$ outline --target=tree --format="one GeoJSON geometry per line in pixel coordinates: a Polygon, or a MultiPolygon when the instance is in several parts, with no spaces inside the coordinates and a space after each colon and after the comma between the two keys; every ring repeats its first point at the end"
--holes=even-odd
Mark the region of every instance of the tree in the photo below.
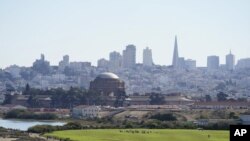
{"type": "Polygon", "coordinates": [[[38,99],[37,96],[33,95],[30,95],[27,102],[28,102],[29,106],[33,108],[41,107],[40,106],[40,104],[38,99]]]}
{"type": "Polygon", "coordinates": [[[115,107],[122,107],[126,97],[126,95],[125,91],[118,91],[116,96],[116,100],[114,104],[115,107]]]}
{"type": "Polygon", "coordinates": [[[152,119],[156,119],[162,121],[176,121],[177,119],[172,113],[168,113],[162,114],[159,113],[150,117],[152,119]]]}
{"type": "Polygon", "coordinates": [[[25,89],[25,91],[29,91],[30,89],[30,87],[28,83],[27,82],[25,89]]]}
{"type": "Polygon", "coordinates": [[[68,92],[68,93],[65,97],[65,101],[68,105],[68,109],[69,107],[70,109],[74,107],[74,106],[78,104],[76,103],[79,103],[79,95],[81,92],[79,89],[71,87],[69,91],[68,92]]]}
{"type": "Polygon", "coordinates": [[[235,113],[236,112],[230,112],[229,114],[229,118],[232,119],[237,119],[238,118],[235,113]]]}
{"type": "Polygon", "coordinates": [[[25,90],[23,92],[24,95],[29,95],[30,93],[30,87],[28,83],[27,83],[25,87],[25,90]]]}
{"type": "Polygon", "coordinates": [[[217,95],[217,100],[220,101],[226,101],[228,96],[228,95],[222,92],[219,92],[217,95]]]}
{"type": "Polygon", "coordinates": [[[6,94],[5,97],[3,104],[3,105],[7,104],[11,104],[12,99],[12,95],[10,94],[6,94]]]}
{"type": "Polygon", "coordinates": [[[206,102],[211,102],[212,100],[210,95],[206,95],[205,98],[206,102]]]}
{"type": "Polygon", "coordinates": [[[15,91],[15,89],[11,84],[7,83],[5,84],[6,90],[6,91],[10,92],[15,91]]]}

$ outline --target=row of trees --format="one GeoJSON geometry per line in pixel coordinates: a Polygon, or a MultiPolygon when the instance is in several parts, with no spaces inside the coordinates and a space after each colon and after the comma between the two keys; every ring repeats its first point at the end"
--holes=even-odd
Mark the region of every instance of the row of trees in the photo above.
{"type": "MultiPolygon", "coordinates": [[[[45,97],[47,96],[51,98],[51,100],[50,107],[55,108],[71,108],[78,105],[107,105],[108,97],[104,95],[100,92],[94,91],[89,91],[85,89],[71,87],[69,90],[65,90],[61,88],[52,89],[48,90],[35,89],[30,87],[28,83],[23,91],[23,95],[29,96],[27,102],[29,106],[29,107],[36,108],[42,107],[42,104],[39,99],[43,96],[45,97]]],[[[149,97],[151,106],[152,105],[161,105],[165,103],[165,99],[163,94],[157,93],[151,93],[150,97],[149,97]]],[[[116,94],[116,99],[114,102],[114,106],[118,107],[123,106],[126,97],[127,97],[125,92],[123,91],[118,91],[116,94]]],[[[13,96],[9,95],[6,95],[6,98],[4,104],[11,104],[11,103],[13,96]]]]}
{"type": "MultiPolygon", "coordinates": [[[[216,96],[217,96],[217,101],[221,102],[224,101],[240,101],[243,102],[248,100],[245,98],[238,98],[237,100],[233,99],[228,99],[228,97],[229,95],[223,92],[219,92],[216,96]]],[[[212,99],[210,95],[205,95],[205,101],[208,102],[212,101],[212,99]]]]}
{"type": "MultiPolygon", "coordinates": [[[[71,87],[69,90],[64,90],[61,88],[46,90],[37,89],[31,88],[27,83],[25,90],[23,91],[23,95],[25,95],[29,97],[27,101],[29,107],[36,108],[42,107],[42,103],[40,102],[39,98],[43,97],[50,97],[51,101],[50,106],[52,108],[73,108],[74,106],[81,105],[106,105],[107,103],[108,97],[99,92],[95,91],[88,91],[84,89],[71,87]]],[[[124,101],[126,97],[126,93],[121,91],[122,92],[117,92],[116,99],[114,102],[114,106],[118,106],[116,107],[122,106],[124,101]]],[[[11,103],[13,96],[9,95],[6,95],[6,98],[4,104],[11,104],[11,103]]]]}
{"type": "Polygon", "coordinates": [[[52,120],[57,118],[57,116],[56,115],[51,113],[47,113],[37,114],[26,110],[16,109],[15,110],[9,111],[9,112],[5,114],[4,118],[13,118],[17,119],[15,118],[20,119],[32,119],[47,120],[52,120]]]}

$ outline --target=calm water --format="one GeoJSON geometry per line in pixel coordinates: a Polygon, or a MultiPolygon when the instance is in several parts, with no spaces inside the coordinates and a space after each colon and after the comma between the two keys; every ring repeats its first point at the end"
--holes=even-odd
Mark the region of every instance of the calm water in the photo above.
{"type": "Polygon", "coordinates": [[[50,121],[43,121],[27,120],[17,120],[13,119],[15,120],[9,119],[0,119],[0,126],[5,128],[18,129],[24,131],[25,131],[30,127],[37,125],[54,125],[52,126],[58,125],[60,126],[65,124],[64,122],[50,121]]]}

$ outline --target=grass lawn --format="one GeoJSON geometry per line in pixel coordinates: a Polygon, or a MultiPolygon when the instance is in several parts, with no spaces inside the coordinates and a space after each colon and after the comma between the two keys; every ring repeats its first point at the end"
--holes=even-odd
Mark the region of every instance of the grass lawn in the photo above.
{"type": "Polygon", "coordinates": [[[80,141],[229,141],[229,131],[225,131],[197,130],[189,130],[161,129],[133,129],[128,133],[129,129],[98,129],[94,130],[74,130],[58,131],[51,133],[46,134],[46,135],[58,137],[63,138],[70,138],[71,140],[80,141]],[[136,131],[140,133],[132,133],[131,131],[136,131]],[[144,131],[147,133],[142,133],[144,131]],[[210,135],[210,137],[207,136],[210,135]]]}

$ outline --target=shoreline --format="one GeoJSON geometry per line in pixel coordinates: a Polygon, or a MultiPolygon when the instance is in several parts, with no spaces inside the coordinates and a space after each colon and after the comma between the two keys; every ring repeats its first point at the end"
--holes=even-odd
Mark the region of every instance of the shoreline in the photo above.
{"type": "Polygon", "coordinates": [[[10,129],[23,131],[27,131],[28,129],[28,128],[38,125],[45,125],[58,126],[62,126],[68,123],[66,122],[51,120],[38,120],[22,119],[4,119],[0,118],[0,126],[6,129],[10,129]]]}

